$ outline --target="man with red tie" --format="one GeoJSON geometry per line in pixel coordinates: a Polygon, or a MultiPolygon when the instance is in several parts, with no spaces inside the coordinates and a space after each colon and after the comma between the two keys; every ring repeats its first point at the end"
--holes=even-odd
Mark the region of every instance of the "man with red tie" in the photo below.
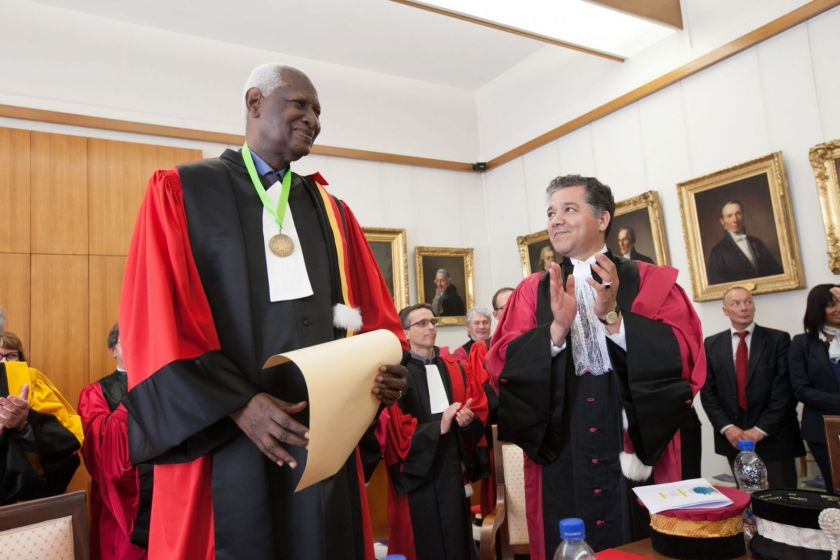
{"type": "Polygon", "coordinates": [[[737,452],[738,440],[749,439],[756,442],[756,451],[767,467],[769,488],[796,488],[797,476],[794,459],[805,454],[795,410],[795,403],[788,373],[788,353],[791,336],[786,332],[756,325],[754,320],[756,308],[751,294],[746,288],[735,286],[724,294],[723,313],[730,319],[731,327],[706,339],[707,375],[701,394],[702,404],[715,430],[715,452],[727,457],[731,467],[737,452]]]}

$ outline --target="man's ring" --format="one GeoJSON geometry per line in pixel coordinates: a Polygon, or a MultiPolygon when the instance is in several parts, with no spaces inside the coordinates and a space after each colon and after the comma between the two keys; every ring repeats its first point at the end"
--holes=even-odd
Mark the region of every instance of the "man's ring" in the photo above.
{"type": "Polygon", "coordinates": [[[603,285],[605,289],[609,289],[611,287],[612,283],[610,282],[603,282],[602,286],[603,285]]]}
{"type": "Polygon", "coordinates": [[[398,390],[398,395],[397,399],[399,400],[402,396],[402,390],[398,390]]]}

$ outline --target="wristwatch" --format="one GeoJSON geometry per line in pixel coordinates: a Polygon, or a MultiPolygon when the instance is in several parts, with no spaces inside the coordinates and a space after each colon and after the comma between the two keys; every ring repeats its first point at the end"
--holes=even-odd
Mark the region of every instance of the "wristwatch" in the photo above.
{"type": "Polygon", "coordinates": [[[619,316],[620,312],[618,306],[616,306],[615,309],[607,313],[603,319],[599,318],[599,321],[603,324],[609,326],[615,325],[619,320],[619,316]]]}

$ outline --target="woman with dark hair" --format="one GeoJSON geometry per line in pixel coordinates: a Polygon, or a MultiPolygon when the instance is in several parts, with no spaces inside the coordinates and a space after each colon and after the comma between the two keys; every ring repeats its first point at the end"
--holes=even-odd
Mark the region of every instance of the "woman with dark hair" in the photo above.
{"type": "Polygon", "coordinates": [[[834,492],[831,470],[824,429],[823,416],[840,414],[840,337],[840,284],[819,284],[809,291],[804,319],[804,333],[795,336],[791,343],[789,357],[791,382],[796,399],[803,403],[802,435],[815,459],[825,481],[827,492],[834,492]]]}

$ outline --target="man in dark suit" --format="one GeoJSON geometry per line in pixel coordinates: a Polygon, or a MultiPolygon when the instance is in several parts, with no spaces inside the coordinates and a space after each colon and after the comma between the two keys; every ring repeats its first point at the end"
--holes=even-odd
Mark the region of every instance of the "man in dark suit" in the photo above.
{"type": "Polygon", "coordinates": [[[767,247],[759,238],[746,234],[743,206],[737,199],[725,202],[721,209],[720,222],[724,229],[724,237],[711,250],[707,263],[708,284],[716,284],[783,273],[783,268],[772,255],[767,247]]]}
{"type": "Polygon", "coordinates": [[[649,257],[635,250],[636,238],[634,228],[626,226],[619,229],[617,236],[619,249],[622,257],[633,260],[646,262],[650,264],[657,264],[649,257]]]}
{"type": "Polygon", "coordinates": [[[795,458],[805,454],[795,410],[788,369],[788,352],[790,345],[790,335],[785,332],[755,325],[755,304],[750,292],[741,287],[733,287],[724,294],[723,312],[731,321],[731,328],[706,338],[707,378],[701,393],[701,401],[715,431],[715,452],[728,458],[731,467],[737,452],[737,441],[747,439],[756,441],[756,451],[767,467],[769,488],[797,488],[795,458]]]}

